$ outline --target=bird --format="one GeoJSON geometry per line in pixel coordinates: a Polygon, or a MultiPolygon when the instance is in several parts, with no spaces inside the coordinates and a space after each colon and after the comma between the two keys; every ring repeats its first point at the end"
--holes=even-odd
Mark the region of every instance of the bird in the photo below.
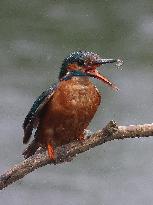
{"type": "Polygon", "coordinates": [[[85,51],[76,51],[69,54],[64,60],[61,66],[59,74],[58,82],[52,85],[46,90],[36,99],[26,117],[25,118],[23,125],[24,132],[23,143],[26,144],[28,143],[35,129],[34,138],[28,146],[23,152],[24,157],[27,158],[35,154],[35,153],[39,147],[45,148],[48,152],[49,158],[54,161],[56,158],[55,150],[57,146],[61,146],[77,140],[82,141],[85,139],[84,132],[94,116],[101,102],[101,95],[97,88],[90,79],[94,78],[99,80],[110,86],[114,91],[119,89],[105,77],[98,72],[97,68],[105,64],[116,63],[120,63],[119,59],[108,59],[103,58],[99,55],[93,52],[85,51]]]}

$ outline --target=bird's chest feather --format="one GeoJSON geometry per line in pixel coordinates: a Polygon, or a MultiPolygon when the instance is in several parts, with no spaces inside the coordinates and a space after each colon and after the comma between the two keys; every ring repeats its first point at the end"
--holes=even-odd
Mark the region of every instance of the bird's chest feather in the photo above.
{"type": "Polygon", "coordinates": [[[80,78],[82,79],[76,77],[70,80],[65,81],[61,82],[52,99],[49,106],[50,111],[56,115],[57,117],[60,113],[60,116],[65,116],[75,118],[82,119],[89,118],[93,117],[93,116],[97,109],[100,103],[101,98],[99,93],[95,86],[88,80],[86,79],[80,78]]]}
{"type": "Polygon", "coordinates": [[[45,130],[52,129],[54,140],[58,144],[63,144],[68,143],[72,140],[77,139],[84,131],[90,122],[94,115],[100,103],[101,98],[99,93],[95,86],[88,80],[77,79],[77,77],[70,80],[60,82],[60,83],[51,100],[46,104],[44,115],[41,120],[40,125],[45,127],[45,130]]]}

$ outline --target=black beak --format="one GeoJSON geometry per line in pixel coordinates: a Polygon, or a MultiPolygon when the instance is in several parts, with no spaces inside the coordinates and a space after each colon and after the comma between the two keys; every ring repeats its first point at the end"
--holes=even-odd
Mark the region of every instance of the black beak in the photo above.
{"type": "Polygon", "coordinates": [[[95,64],[100,65],[112,63],[117,63],[118,61],[118,59],[100,59],[96,61],[95,64]]]}

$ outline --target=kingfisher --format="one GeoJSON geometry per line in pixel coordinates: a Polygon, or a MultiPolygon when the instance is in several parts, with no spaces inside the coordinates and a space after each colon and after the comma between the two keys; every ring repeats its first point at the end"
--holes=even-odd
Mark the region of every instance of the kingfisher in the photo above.
{"type": "Polygon", "coordinates": [[[25,118],[23,125],[24,132],[23,143],[26,144],[28,143],[33,132],[35,128],[34,139],[24,151],[23,154],[25,158],[32,156],[40,146],[48,150],[48,154],[51,160],[56,160],[55,148],[69,143],[76,140],[80,141],[84,140],[84,131],[87,127],[94,116],[100,104],[101,100],[101,95],[96,87],[90,80],[90,78],[95,78],[103,82],[108,85],[115,90],[119,89],[105,77],[98,72],[96,69],[104,64],[119,63],[119,59],[105,59],[101,58],[98,54],[92,52],[84,51],[79,51],[71,53],[67,58],[65,58],[61,66],[58,82],[51,86],[40,95],[33,104],[29,112],[25,118]]]}

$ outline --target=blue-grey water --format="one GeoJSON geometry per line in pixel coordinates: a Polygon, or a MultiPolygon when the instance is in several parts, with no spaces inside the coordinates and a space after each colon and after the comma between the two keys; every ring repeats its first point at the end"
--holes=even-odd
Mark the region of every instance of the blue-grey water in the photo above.
{"type": "MultiPolygon", "coordinates": [[[[25,147],[22,143],[22,138],[23,134],[22,125],[23,120],[35,98],[52,83],[56,81],[61,63],[64,57],[73,51],[82,49],[96,52],[105,57],[113,58],[120,57],[124,60],[124,65],[118,69],[112,65],[105,66],[101,71],[104,75],[108,77],[120,88],[120,92],[115,92],[100,82],[94,80],[98,88],[103,94],[103,102],[89,127],[90,130],[94,131],[103,127],[109,121],[113,119],[122,125],[149,123],[153,123],[153,2],[149,0],[124,1],[120,0],[90,1],[72,1],[34,0],[30,1],[18,0],[1,0],[0,3],[0,172],[2,173],[14,164],[23,160],[21,153],[25,147]]],[[[0,192],[0,204],[11,205],[21,204],[23,205],[44,204],[48,205],[52,204],[57,205],[65,204],[70,205],[90,205],[94,204],[99,205],[130,205],[148,205],[153,204],[153,137],[140,139],[132,139],[120,141],[115,141],[104,144],[78,156],[73,162],[55,166],[47,166],[37,170],[0,192]]]]}

